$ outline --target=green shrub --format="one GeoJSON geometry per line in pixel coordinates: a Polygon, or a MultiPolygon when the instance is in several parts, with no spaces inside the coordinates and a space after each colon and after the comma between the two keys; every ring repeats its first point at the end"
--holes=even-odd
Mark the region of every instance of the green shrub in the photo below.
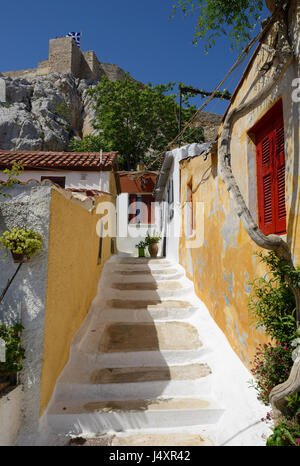
{"type": "Polygon", "coordinates": [[[290,342],[297,337],[296,307],[295,298],[293,293],[285,278],[286,274],[289,276],[291,282],[295,285],[300,281],[300,271],[298,267],[295,271],[282,260],[277,257],[274,252],[269,252],[267,255],[257,254],[261,261],[266,264],[271,274],[271,277],[266,276],[255,280],[250,284],[252,288],[252,293],[248,305],[248,309],[257,327],[263,327],[267,335],[281,343],[290,342]]]}
{"type": "Polygon", "coordinates": [[[15,373],[20,371],[23,367],[21,362],[25,357],[25,350],[21,346],[21,339],[20,334],[24,327],[20,324],[16,324],[13,326],[6,326],[0,322],[0,338],[5,341],[6,347],[6,362],[0,362],[0,376],[7,376],[15,373]]]}
{"type": "Polygon", "coordinates": [[[273,434],[267,439],[266,446],[300,446],[300,426],[298,421],[296,418],[288,419],[284,418],[280,424],[273,428],[273,434]]]}
{"type": "Polygon", "coordinates": [[[259,345],[253,362],[251,372],[255,378],[252,384],[258,393],[258,399],[266,405],[270,404],[269,395],[272,389],[277,385],[284,382],[289,376],[293,364],[292,355],[293,348],[287,343],[276,342],[278,343],[274,346],[270,344],[259,345]]]}
{"type": "Polygon", "coordinates": [[[32,230],[29,230],[12,228],[10,231],[5,231],[0,238],[1,246],[12,251],[13,253],[18,254],[26,254],[27,258],[29,258],[36,254],[42,247],[42,238],[39,234],[32,230]]]}
{"type": "Polygon", "coordinates": [[[160,235],[159,234],[155,232],[151,235],[150,235],[148,231],[145,241],[145,242],[148,247],[149,245],[157,243],[162,239],[160,235]]]}

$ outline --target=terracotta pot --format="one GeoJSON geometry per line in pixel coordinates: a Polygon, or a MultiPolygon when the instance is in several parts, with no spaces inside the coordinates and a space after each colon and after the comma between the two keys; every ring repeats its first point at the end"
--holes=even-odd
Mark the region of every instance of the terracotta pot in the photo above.
{"type": "Polygon", "coordinates": [[[149,252],[151,257],[157,257],[158,251],[158,244],[156,243],[152,243],[154,244],[150,244],[148,247],[149,252]]]}
{"type": "Polygon", "coordinates": [[[26,255],[26,253],[18,254],[15,253],[11,251],[12,256],[15,263],[19,263],[28,262],[29,260],[26,255]]]}

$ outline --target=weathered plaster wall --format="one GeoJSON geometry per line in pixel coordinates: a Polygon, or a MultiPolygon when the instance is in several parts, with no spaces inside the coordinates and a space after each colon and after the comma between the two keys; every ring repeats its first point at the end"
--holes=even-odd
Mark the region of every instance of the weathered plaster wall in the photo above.
{"type": "MultiPolygon", "coordinates": [[[[210,155],[206,161],[200,156],[181,162],[181,206],[187,198],[187,183],[192,182],[195,202],[199,201],[204,203],[204,243],[202,247],[193,249],[186,247],[185,234],[181,238],[179,250],[181,262],[184,266],[189,277],[194,281],[197,294],[204,301],[215,320],[226,335],[235,351],[248,367],[253,357],[257,344],[266,340],[263,330],[256,330],[249,320],[247,306],[250,290],[248,282],[266,272],[253,254],[259,249],[246,233],[235,211],[231,198],[217,172],[217,155],[210,155]]],[[[284,123],[286,167],[286,194],[287,228],[286,240],[290,246],[295,265],[300,263],[300,171],[299,167],[300,111],[300,104],[292,99],[293,79],[299,76],[299,61],[296,57],[293,63],[285,72],[279,83],[265,101],[259,103],[255,109],[238,120],[233,128],[231,148],[231,157],[232,169],[241,191],[255,221],[258,222],[257,211],[256,161],[255,142],[249,130],[267,113],[278,100],[282,98],[284,123]]],[[[233,98],[232,108],[249,101],[270,81],[270,72],[263,74],[258,72],[270,57],[264,49],[259,48],[253,58],[233,98]]],[[[294,22],[299,21],[300,1],[296,0],[292,5],[293,11],[297,10],[298,14],[292,14],[290,33],[296,52],[299,40],[299,22],[296,28],[294,22]]],[[[265,40],[271,47],[276,36],[273,30],[265,40]]]]}
{"type": "MultiPolygon", "coordinates": [[[[255,348],[259,343],[266,341],[263,331],[258,331],[251,325],[247,309],[250,288],[247,282],[264,271],[253,253],[258,249],[248,238],[235,212],[228,193],[222,181],[218,178],[216,170],[216,156],[209,155],[205,162],[201,156],[181,161],[181,199],[182,231],[179,248],[180,263],[185,267],[187,275],[194,282],[196,294],[203,300],[215,321],[227,337],[231,345],[243,362],[249,367],[249,362],[253,356],[255,348]],[[187,248],[186,237],[183,229],[184,221],[184,203],[187,198],[187,185],[191,181],[194,192],[193,202],[204,202],[204,242],[202,246],[197,248],[187,248]]],[[[200,225],[196,223],[198,231],[200,225]]]]}
{"type": "Polygon", "coordinates": [[[96,199],[94,208],[89,210],[67,199],[63,193],[57,190],[53,190],[51,199],[50,212],[50,224],[47,285],[43,361],[41,384],[40,415],[45,409],[53,391],[57,378],[68,360],[69,356],[70,343],[89,310],[91,302],[97,293],[97,285],[104,263],[111,255],[111,241],[109,237],[103,238],[101,263],[98,265],[99,237],[95,229],[101,216],[97,212],[98,205],[103,202],[115,202],[114,196],[102,195],[96,199]]]}
{"type": "MultiPolygon", "coordinates": [[[[47,183],[42,186],[33,181],[25,185],[15,185],[7,191],[9,198],[0,197],[0,235],[4,231],[13,227],[33,229],[43,236],[43,249],[28,263],[22,265],[18,274],[4,298],[0,310],[0,321],[9,324],[19,321],[21,312],[21,321],[24,328],[22,335],[22,344],[25,349],[26,358],[23,362],[23,369],[20,375],[20,381],[25,389],[22,403],[23,411],[22,424],[20,434],[20,441],[38,427],[40,391],[40,381],[43,353],[43,342],[48,256],[48,243],[51,185],[47,183]]],[[[13,262],[10,254],[5,255],[5,251],[0,249],[0,283],[1,291],[5,286],[7,281],[13,274],[17,266],[13,262]]]]}
{"type": "MultiPolygon", "coordinates": [[[[34,179],[41,182],[41,177],[65,177],[65,188],[71,188],[82,189],[99,190],[110,193],[116,193],[115,176],[112,172],[106,171],[97,172],[95,171],[87,172],[89,171],[78,171],[62,170],[58,171],[44,170],[24,170],[18,177],[18,181],[25,182],[31,179],[34,179]]],[[[1,179],[6,181],[7,176],[1,173],[1,179]]]]}
{"type": "Polygon", "coordinates": [[[21,424],[21,420],[23,401],[23,395],[22,386],[20,385],[0,399],[0,446],[14,446],[16,441],[17,437],[21,424]]]}

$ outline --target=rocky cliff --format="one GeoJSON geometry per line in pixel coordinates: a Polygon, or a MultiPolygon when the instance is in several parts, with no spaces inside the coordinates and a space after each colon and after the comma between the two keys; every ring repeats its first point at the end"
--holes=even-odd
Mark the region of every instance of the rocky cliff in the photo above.
{"type": "Polygon", "coordinates": [[[74,136],[82,136],[83,130],[90,132],[90,121],[93,117],[93,111],[89,96],[84,92],[96,82],[76,78],[70,73],[54,73],[29,80],[24,78],[13,79],[8,77],[2,78],[6,89],[6,102],[0,103],[0,148],[7,150],[23,150],[27,149],[38,150],[60,151],[67,150],[70,139],[74,136]]]}
{"type": "MultiPolygon", "coordinates": [[[[14,78],[2,76],[2,85],[5,89],[5,102],[0,103],[0,150],[26,150],[61,151],[67,150],[71,138],[75,136],[82,136],[93,132],[92,123],[94,112],[91,97],[86,93],[87,89],[96,84],[97,81],[77,78],[71,73],[61,73],[55,72],[47,75],[30,78],[14,78]]],[[[220,123],[221,116],[209,113],[203,111],[197,121],[196,126],[203,126],[206,140],[210,140],[214,138],[220,123]]]]}

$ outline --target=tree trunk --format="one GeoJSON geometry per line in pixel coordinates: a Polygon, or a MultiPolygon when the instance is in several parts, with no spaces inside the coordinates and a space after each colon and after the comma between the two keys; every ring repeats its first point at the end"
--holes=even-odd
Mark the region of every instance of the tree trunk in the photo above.
{"type": "Polygon", "coordinates": [[[271,13],[275,13],[274,12],[276,8],[276,0],[265,0],[266,5],[268,9],[269,9],[271,13]]]}

